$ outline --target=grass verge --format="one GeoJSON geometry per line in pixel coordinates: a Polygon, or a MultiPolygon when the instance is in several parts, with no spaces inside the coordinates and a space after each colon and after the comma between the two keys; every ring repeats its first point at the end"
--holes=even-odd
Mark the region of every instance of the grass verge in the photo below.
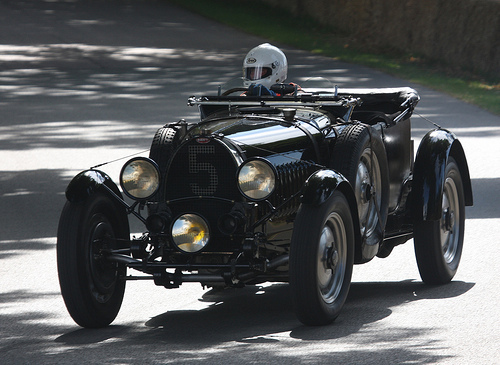
{"type": "Polygon", "coordinates": [[[199,0],[167,0],[199,14],[248,33],[305,50],[347,62],[361,64],[430,88],[441,91],[467,102],[478,106],[500,116],[500,76],[480,76],[461,70],[452,70],[448,67],[411,55],[396,54],[392,52],[367,52],[349,43],[348,36],[340,34],[336,31],[330,28],[319,26],[311,19],[297,19],[290,15],[284,15],[282,10],[274,9],[258,1],[213,0],[209,1],[199,0]]]}

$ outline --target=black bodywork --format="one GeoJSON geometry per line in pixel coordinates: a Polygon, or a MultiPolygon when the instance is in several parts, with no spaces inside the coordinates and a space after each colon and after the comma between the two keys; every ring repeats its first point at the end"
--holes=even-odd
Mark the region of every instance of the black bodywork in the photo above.
{"type": "MultiPolygon", "coordinates": [[[[102,259],[142,272],[160,286],[174,288],[185,282],[199,282],[207,286],[239,286],[266,281],[288,281],[290,244],[297,212],[301,205],[320,206],[336,191],[341,191],[349,203],[355,234],[354,263],[365,263],[377,256],[388,256],[394,247],[412,238],[415,222],[440,219],[446,162],[451,156],[458,163],[464,187],[465,205],[472,205],[472,192],[467,164],[463,148],[454,134],[442,128],[433,129],[421,140],[415,159],[410,117],[420,98],[415,90],[409,88],[387,89],[305,90],[285,96],[263,96],[221,95],[190,98],[188,103],[200,109],[201,121],[191,125],[183,121],[168,124],[159,130],[151,148],[151,158],[158,165],[160,184],[157,194],[146,200],[137,199],[133,204],[125,202],[119,188],[104,172],[94,169],[85,171],[76,176],[67,188],[66,195],[69,202],[83,202],[97,192],[105,192],[120,208],[120,214],[133,216],[145,224],[144,234],[127,242],[120,242],[119,248],[102,251],[102,259]],[[387,169],[381,179],[386,192],[380,208],[377,239],[370,240],[361,232],[355,184],[334,168],[339,153],[337,142],[345,130],[357,125],[368,130],[370,141],[377,139],[383,144],[387,169]],[[272,166],[277,179],[273,195],[261,200],[244,198],[236,181],[240,165],[251,159],[262,159],[272,166]],[[186,213],[200,215],[208,224],[211,239],[201,251],[193,253],[182,252],[172,243],[171,228],[176,218],[186,213]]],[[[118,280],[134,280],[145,276],[127,275],[118,280]]],[[[362,193],[369,197],[373,192],[362,193]]]]}

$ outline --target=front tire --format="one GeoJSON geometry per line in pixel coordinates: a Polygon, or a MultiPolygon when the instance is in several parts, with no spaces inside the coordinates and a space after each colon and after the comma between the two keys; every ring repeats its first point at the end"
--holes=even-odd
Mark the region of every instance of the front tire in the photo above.
{"type": "Polygon", "coordinates": [[[120,248],[118,239],[129,240],[129,230],[127,217],[124,211],[118,207],[116,203],[103,193],[97,193],[88,197],[86,201],[77,203],[67,202],[61,215],[58,231],[57,246],[57,258],[59,279],[62,295],[69,313],[76,323],[83,327],[92,328],[106,327],[117,317],[124,296],[126,267],[106,260],[104,256],[103,250],[120,248]]]}
{"type": "Polygon", "coordinates": [[[415,222],[414,227],[414,245],[417,262],[421,278],[425,283],[435,285],[449,283],[456,274],[461,257],[464,237],[465,213],[464,193],[463,184],[458,166],[454,158],[450,156],[446,166],[442,202],[442,215],[440,220],[415,222]]]}
{"type": "Polygon", "coordinates": [[[316,206],[302,205],[298,211],[293,232],[290,253],[290,283],[293,301],[298,320],[307,325],[325,325],[335,320],[339,314],[347,297],[351,281],[354,257],[354,226],[348,201],[341,192],[335,191],[329,199],[318,207],[316,206]]]}

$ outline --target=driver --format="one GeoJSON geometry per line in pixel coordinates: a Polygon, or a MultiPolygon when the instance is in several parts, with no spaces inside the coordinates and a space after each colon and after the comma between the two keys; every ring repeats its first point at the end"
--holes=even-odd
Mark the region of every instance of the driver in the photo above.
{"type": "Polygon", "coordinates": [[[287,59],[284,53],[278,48],[268,43],[264,43],[252,49],[251,49],[245,57],[243,64],[243,76],[244,86],[249,88],[248,95],[279,95],[270,90],[272,85],[277,84],[281,84],[286,80],[288,68],[287,59]]]}

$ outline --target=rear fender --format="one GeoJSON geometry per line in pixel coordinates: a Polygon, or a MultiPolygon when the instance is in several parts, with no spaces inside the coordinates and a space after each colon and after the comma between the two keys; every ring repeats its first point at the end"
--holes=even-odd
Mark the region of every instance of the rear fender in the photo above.
{"type": "Polygon", "coordinates": [[[341,191],[348,201],[354,226],[355,238],[355,263],[363,262],[363,253],[362,242],[360,232],[359,216],[358,215],[356,199],[351,185],[343,175],[333,170],[324,169],[317,171],[310,176],[305,183],[302,196],[301,197],[301,203],[316,206],[320,205],[329,199],[336,190],[341,191]]]}
{"type": "Polygon", "coordinates": [[[74,177],[68,186],[65,193],[68,201],[73,202],[80,202],[84,201],[93,194],[99,191],[107,191],[107,193],[113,192],[116,196],[114,197],[123,200],[122,195],[117,186],[108,175],[101,171],[97,170],[85,170],[74,177]]]}
{"type": "Polygon", "coordinates": [[[424,136],[418,149],[414,166],[411,200],[412,217],[417,221],[436,220],[441,219],[442,201],[446,165],[450,156],[454,158],[458,165],[463,183],[465,199],[465,205],[470,207],[473,203],[473,197],[470,176],[468,166],[463,148],[460,142],[453,133],[443,129],[437,129],[429,132],[424,136]]]}

